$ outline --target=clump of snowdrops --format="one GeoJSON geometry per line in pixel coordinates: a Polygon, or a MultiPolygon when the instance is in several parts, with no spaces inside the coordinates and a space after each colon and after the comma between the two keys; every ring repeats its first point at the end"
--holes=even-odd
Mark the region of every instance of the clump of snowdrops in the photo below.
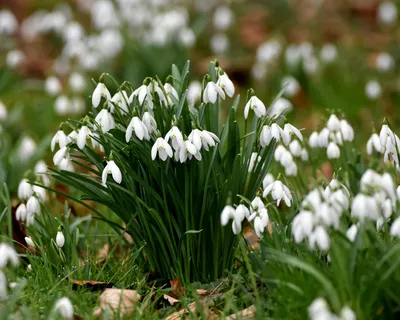
{"type": "MultiPolygon", "coordinates": [[[[233,83],[217,62],[212,62],[209,73],[204,78],[201,93],[201,103],[197,105],[187,102],[188,62],[180,72],[176,66],[172,66],[172,74],[163,83],[157,78],[146,78],[138,89],[125,82],[120,86],[107,74],[102,75],[92,95],[92,111],[80,121],[69,121],[61,125],[52,142],[52,148],[55,152],[53,162],[59,168],[52,169],[52,175],[60,181],[81,191],[80,201],[91,200],[110,208],[121,220],[120,226],[97,210],[96,214],[116,228],[124,230],[131,235],[136,246],[144,246],[144,252],[150,268],[169,280],[178,278],[184,281],[201,281],[217,279],[223,276],[232,268],[239,239],[219,223],[221,212],[227,200],[233,204],[241,201],[240,194],[251,200],[256,197],[273,156],[275,144],[280,137],[289,143],[293,135],[302,140],[301,132],[288,123],[282,128],[275,123],[282,118],[266,116],[267,110],[263,102],[256,97],[254,91],[249,90],[245,102],[246,129],[241,133],[235,117],[240,99],[239,95],[233,100],[227,122],[220,126],[220,101],[234,97],[235,89],[233,83]],[[114,86],[115,92],[111,94],[107,80],[114,86]]],[[[257,233],[261,232],[267,224],[261,206],[251,214],[257,225],[257,233]]],[[[240,232],[239,224],[233,224],[235,233],[240,232]]]]}

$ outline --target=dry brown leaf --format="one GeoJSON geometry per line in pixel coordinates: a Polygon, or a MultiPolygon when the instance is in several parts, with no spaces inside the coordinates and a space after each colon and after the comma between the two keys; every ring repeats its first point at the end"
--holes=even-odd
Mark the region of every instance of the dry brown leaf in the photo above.
{"type": "Polygon", "coordinates": [[[173,297],[166,294],[165,295],[164,293],[163,298],[166,300],[171,304],[169,305],[173,305],[180,302],[179,301],[179,300],[173,297]]]}
{"type": "Polygon", "coordinates": [[[102,290],[106,288],[110,288],[114,285],[112,283],[95,281],[93,280],[81,280],[69,279],[69,283],[70,281],[73,285],[73,289],[77,289],[77,287],[85,287],[92,291],[97,291],[102,290]]]}
{"type": "Polygon", "coordinates": [[[101,316],[103,310],[108,309],[111,313],[115,312],[119,312],[119,316],[120,318],[132,316],[136,306],[141,299],[140,293],[139,295],[136,290],[112,289],[107,289],[100,295],[100,300],[99,307],[94,311],[93,316],[101,316]]]}
{"type": "Polygon", "coordinates": [[[210,295],[210,291],[203,289],[197,289],[196,292],[199,296],[206,296],[210,295]]]}
{"type": "Polygon", "coordinates": [[[110,251],[110,246],[107,242],[98,252],[96,257],[98,262],[100,263],[104,263],[109,255],[110,251]]]}
{"type": "MultiPolygon", "coordinates": [[[[173,313],[166,318],[166,320],[175,320],[186,319],[185,315],[188,313],[196,313],[197,309],[196,308],[196,302],[192,302],[188,307],[173,313]]],[[[200,304],[202,308],[202,310],[208,320],[213,320],[218,318],[215,313],[208,309],[206,305],[204,303],[200,302],[200,304]]]]}
{"type": "Polygon", "coordinates": [[[231,316],[226,317],[227,320],[240,319],[255,319],[255,313],[256,309],[254,305],[253,305],[248,308],[245,309],[238,313],[230,315],[231,316]]]}
{"type": "Polygon", "coordinates": [[[181,285],[180,280],[181,279],[173,279],[175,280],[170,280],[171,290],[170,294],[176,297],[183,296],[184,294],[184,290],[181,285]]]}

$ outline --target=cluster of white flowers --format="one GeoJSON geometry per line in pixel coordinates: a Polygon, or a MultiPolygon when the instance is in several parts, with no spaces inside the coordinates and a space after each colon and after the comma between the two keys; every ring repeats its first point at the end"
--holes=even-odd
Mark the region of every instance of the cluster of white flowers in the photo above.
{"type": "Polygon", "coordinates": [[[8,264],[13,265],[11,266],[18,267],[19,265],[19,257],[15,249],[6,243],[0,243],[0,301],[7,300],[8,295],[7,284],[7,278],[3,270],[8,264]]]}
{"type": "Polygon", "coordinates": [[[356,320],[356,315],[354,311],[348,306],[344,306],[340,311],[339,315],[334,314],[330,309],[328,304],[324,298],[316,298],[308,308],[308,313],[311,320],[322,320],[320,319],[329,320],[356,320]]]}
{"type": "MultiPolygon", "coordinates": [[[[22,179],[18,187],[18,197],[21,202],[17,208],[15,213],[17,221],[20,221],[27,224],[28,226],[34,223],[35,216],[40,215],[41,211],[41,203],[47,201],[47,194],[45,189],[41,187],[32,184],[26,179],[22,179]]],[[[46,186],[50,185],[50,180],[47,174],[47,167],[44,161],[40,161],[35,164],[34,173],[36,178],[35,183],[40,183],[46,186]]]]}
{"type": "Polygon", "coordinates": [[[354,139],[354,131],[350,124],[344,119],[340,120],[338,118],[336,115],[332,114],[329,119],[326,126],[319,132],[316,131],[311,134],[309,140],[309,146],[312,148],[327,148],[327,157],[330,159],[335,159],[340,158],[340,154],[341,154],[339,146],[341,146],[346,142],[352,142],[354,139]]]}
{"type": "Polygon", "coordinates": [[[294,217],[292,225],[292,233],[296,243],[301,242],[307,238],[309,247],[313,249],[317,246],[320,250],[325,251],[329,250],[330,246],[330,238],[328,232],[328,228],[338,229],[342,214],[349,208],[350,196],[346,187],[334,178],[325,189],[317,188],[311,191],[304,199],[301,204],[299,213],[294,217]]]}

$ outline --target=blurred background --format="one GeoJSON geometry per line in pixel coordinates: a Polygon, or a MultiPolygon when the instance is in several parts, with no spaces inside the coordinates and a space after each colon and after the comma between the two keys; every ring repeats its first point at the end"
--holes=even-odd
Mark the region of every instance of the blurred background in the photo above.
{"type": "MultiPolygon", "coordinates": [[[[127,81],[138,87],[146,76],[158,76],[163,82],[170,72],[172,62],[181,68],[187,59],[191,60],[191,81],[189,89],[189,100],[198,100],[202,77],[207,73],[209,61],[218,58],[222,67],[234,82],[238,93],[245,93],[250,86],[267,106],[285,85],[284,99],[275,104],[274,111],[291,110],[288,116],[295,124],[309,132],[316,129],[323,118],[328,116],[330,110],[341,112],[356,129],[356,143],[365,143],[373,127],[380,127],[383,117],[388,117],[394,127],[399,123],[400,80],[398,62],[400,58],[400,26],[398,16],[400,1],[354,0],[263,0],[257,1],[175,0],[0,0],[0,182],[7,182],[11,190],[15,190],[25,171],[43,158],[50,161],[49,142],[63,119],[82,117],[91,106],[89,97],[94,88],[91,78],[97,80],[103,72],[108,72],[120,83],[127,81]]],[[[232,101],[225,101],[226,111],[232,101]]]]}

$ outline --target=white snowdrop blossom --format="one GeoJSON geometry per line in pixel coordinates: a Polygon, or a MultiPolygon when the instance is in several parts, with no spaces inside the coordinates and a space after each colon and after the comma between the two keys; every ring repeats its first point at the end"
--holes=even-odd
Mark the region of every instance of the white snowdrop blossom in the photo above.
{"type": "Polygon", "coordinates": [[[25,237],[25,241],[27,245],[33,248],[36,248],[36,246],[32,239],[30,238],[32,237],[25,237]]]}
{"type": "Polygon", "coordinates": [[[332,320],[336,319],[335,315],[331,312],[327,303],[324,298],[316,298],[309,307],[308,309],[308,313],[311,320],[323,320],[321,319],[328,320],[332,320]]]}
{"type": "Polygon", "coordinates": [[[85,147],[87,139],[93,134],[92,133],[90,129],[86,126],[82,126],[79,130],[79,132],[77,138],[77,145],[81,150],[85,147]]]}
{"type": "Polygon", "coordinates": [[[195,102],[200,100],[201,99],[202,87],[200,82],[198,81],[193,81],[189,83],[187,97],[189,104],[193,105],[195,102]]]}
{"type": "Polygon", "coordinates": [[[0,120],[6,120],[8,115],[8,112],[6,107],[0,100],[0,120]]]}
{"type": "Polygon", "coordinates": [[[172,158],[173,156],[173,152],[171,147],[168,143],[167,141],[160,137],[158,137],[152,148],[151,153],[152,160],[156,160],[155,159],[157,155],[158,154],[161,160],[165,161],[168,157],[172,158]]]}
{"type": "Polygon", "coordinates": [[[62,248],[64,246],[65,242],[65,238],[63,232],[59,229],[56,236],[56,243],[59,248],[62,248]]]}
{"type": "Polygon", "coordinates": [[[216,9],[214,13],[213,20],[214,25],[217,30],[224,31],[231,25],[234,19],[234,14],[232,10],[230,8],[225,6],[221,6],[216,9]]]}
{"type": "Polygon", "coordinates": [[[346,306],[342,308],[340,312],[340,319],[343,320],[356,320],[357,318],[355,313],[352,309],[347,306],[346,306]]]}
{"type": "Polygon", "coordinates": [[[155,133],[157,130],[157,125],[156,121],[152,115],[149,113],[151,112],[145,111],[142,117],[142,121],[147,128],[148,132],[151,133],[155,133]]]}
{"type": "Polygon", "coordinates": [[[262,237],[262,235],[269,222],[269,218],[267,209],[266,209],[264,204],[260,198],[256,197],[251,203],[250,212],[251,214],[248,219],[249,221],[253,221],[254,219],[254,230],[256,234],[258,237],[262,237]]]}
{"type": "Polygon", "coordinates": [[[293,156],[298,157],[301,155],[302,149],[300,142],[297,140],[293,140],[289,145],[289,149],[293,156]]]}
{"type": "Polygon", "coordinates": [[[379,6],[377,12],[377,17],[380,23],[388,25],[394,24],[397,19],[397,8],[395,4],[391,1],[383,1],[379,6]]]}
{"type": "Polygon", "coordinates": [[[320,51],[320,57],[323,62],[329,64],[327,63],[331,63],[335,61],[337,57],[337,49],[335,45],[328,43],[323,45],[320,51]]]}
{"type": "Polygon", "coordinates": [[[398,217],[392,224],[390,230],[390,235],[393,237],[400,237],[400,217],[398,217]]]}
{"type": "Polygon", "coordinates": [[[24,222],[26,220],[27,214],[27,209],[25,204],[23,203],[21,203],[16,210],[15,217],[16,215],[16,220],[19,221],[24,222]]]}
{"type": "Polygon", "coordinates": [[[61,149],[62,148],[66,147],[69,141],[67,135],[62,130],[58,130],[56,134],[54,136],[51,141],[51,151],[55,151],[54,150],[57,143],[61,149]]]}
{"type": "Polygon", "coordinates": [[[282,114],[289,112],[293,109],[293,107],[292,103],[288,100],[284,98],[280,97],[282,98],[277,99],[274,104],[270,106],[267,111],[267,114],[272,117],[281,115],[282,114]]]}
{"type": "Polygon", "coordinates": [[[351,215],[361,221],[363,221],[368,218],[369,219],[374,220],[376,221],[379,217],[380,216],[379,212],[379,208],[376,199],[373,197],[360,193],[355,196],[355,197],[352,203],[351,210],[351,215]]]}
{"type": "Polygon", "coordinates": [[[310,211],[302,210],[294,217],[292,225],[292,233],[294,237],[295,242],[298,243],[302,242],[304,239],[309,237],[310,236],[313,229],[314,224],[314,220],[313,213],[310,211]]]}
{"type": "Polygon", "coordinates": [[[260,143],[262,147],[268,146],[274,138],[277,143],[281,141],[287,146],[290,142],[291,138],[291,135],[289,131],[289,127],[286,131],[280,127],[280,126],[275,123],[274,123],[270,125],[272,126],[265,125],[262,130],[261,132],[260,139],[260,143]]]}
{"type": "Polygon", "coordinates": [[[43,187],[37,186],[36,185],[32,187],[33,193],[40,201],[45,202],[47,199],[46,189],[42,188],[43,187]]]}
{"type": "Polygon", "coordinates": [[[40,203],[38,198],[34,196],[31,196],[28,200],[26,204],[27,216],[31,215],[32,216],[36,215],[34,214],[40,215],[41,211],[40,203]]]}
{"type": "Polygon", "coordinates": [[[76,72],[74,72],[70,75],[69,80],[69,85],[72,91],[76,93],[80,93],[83,92],[86,86],[86,81],[85,77],[81,74],[76,72]]]}
{"type": "Polygon", "coordinates": [[[287,187],[287,186],[283,184],[280,180],[276,180],[276,181],[266,187],[263,193],[263,197],[266,198],[268,194],[271,194],[272,198],[277,201],[277,206],[281,205],[279,204],[282,199],[289,208],[291,205],[292,200],[292,196],[290,191],[287,187]]]}
{"type": "Polygon", "coordinates": [[[327,232],[323,226],[317,226],[313,232],[309,237],[309,245],[311,249],[314,249],[316,245],[321,251],[328,251],[330,247],[330,240],[329,236],[327,232]]]}
{"type": "Polygon", "coordinates": [[[199,161],[201,161],[201,155],[199,151],[193,143],[188,140],[185,140],[181,146],[179,150],[179,153],[177,153],[179,161],[183,164],[189,157],[189,160],[191,160],[193,156],[199,161]]]}
{"type": "Polygon", "coordinates": [[[340,150],[338,146],[334,142],[330,142],[327,148],[327,155],[329,159],[335,159],[340,158],[340,150]]]}
{"type": "Polygon", "coordinates": [[[219,95],[222,99],[225,99],[225,93],[221,88],[221,87],[212,81],[208,82],[204,90],[203,95],[203,101],[206,103],[214,103],[218,100],[217,99],[219,95]]]}
{"type": "Polygon", "coordinates": [[[103,170],[102,175],[102,183],[105,184],[106,184],[108,175],[111,174],[115,182],[117,182],[119,185],[122,181],[122,175],[121,171],[114,161],[112,160],[108,161],[107,160],[107,164],[103,170]]]}
{"type": "Polygon", "coordinates": [[[223,54],[228,50],[229,46],[229,39],[226,34],[222,33],[216,33],[218,34],[213,34],[213,35],[210,40],[210,46],[213,53],[218,54],[223,54]]]}
{"type": "Polygon", "coordinates": [[[390,71],[394,68],[395,64],[394,58],[388,53],[387,52],[383,52],[379,54],[376,59],[376,67],[379,72],[386,72],[390,71]]]}
{"type": "Polygon", "coordinates": [[[264,178],[263,181],[263,189],[264,189],[275,181],[274,177],[271,173],[267,173],[264,178]]]}
{"type": "Polygon", "coordinates": [[[319,133],[315,131],[313,132],[312,133],[309,138],[309,146],[313,149],[319,147],[319,133]]]}
{"type": "Polygon", "coordinates": [[[213,133],[206,130],[204,130],[194,129],[189,135],[188,137],[189,141],[193,143],[197,149],[199,151],[202,147],[208,151],[209,150],[209,146],[214,147],[216,143],[220,142],[219,138],[213,133]]]}
{"type": "Polygon", "coordinates": [[[150,136],[146,125],[139,119],[140,118],[136,116],[131,119],[131,120],[127,128],[125,138],[126,138],[126,142],[130,142],[133,132],[135,132],[136,137],[140,140],[150,140],[150,136]]]}
{"type": "Polygon", "coordinates": [[[0,36],[5,35],[10,35],[16,32],[18,28],[18,22],[16,18],[12,12],[8,10],[4,9],[0,11],[0,36]]]}
{"type": "Polygon", "coordinates": [[[261,156],[259,156],[257,152],[253,152],[250,159],[249,163],[248,172],[253,172],[253,171],[258,165],[261,160],[261,156]]]}
{"type": "MultiPolygon", "coordinates": [[[[303,137],[301,133],[297,128],[292,125],[288,123],[286,123],[283,130],[284,130],[285,133],[290,137],[291,135],[295,135],[300,141],[303,141],[303,137]]],[[[284,138],[281,134],[282,138],[282,142],[283,141],[285,145],[288,145],[288,142],[284,141],[288,138],[284,138]]],[[[289,140],[290,143],[290,138],[289,140]]]]}
{"type": "Polygon", "coordinates": [[[102,109],[95,118],[95,121],[102,131],[104,133],[108,132],[110,130],[115,128],[115,121],[111,113],[106,109],[102,109]]]}
{"type": "Polygon", "coordinates": [[[178,150],[182,147],[184,140],[183,141],[183,136],[181,132],[178,127],[174,126],[166,133],[165,139],[168,143],[170,139],[171,140],[172,148],[173,146],[174,150],[178,150]]]}
{"type": "Polygon", "coordinates": [[[169,106],[173,106],[174,102],[175,103],[173,99],[170,97],[174,97],[174,99],[179,101],[179,96],[176,90],[170,83],[166,83],[165,85],[164,83],[164,88],[166,92],[167,96],[166,95],[168,107],[169,106]]]}
{"type": "Polygon", "coordinates": [[[233,82],[231,81],[226,73],[222,73],[224,74],[220,75],[216,84],[218,86],[225,91],[225,92],[228,97],[232,97],[233,96],[235,92],[235,88],[233,82]]]}
{"type": "MultiPolygon", "coordinates": [[[[123,113],[128,113],[129,111],[128,105],[129,101],[129,99],[125,90],[121,90],[123,91],[119,91],[109,100],[112,102],[116,105],[121,109],[123,113]]],[[[114,106],[113,104],[109,104],[111,105],[110,110],[112,114],[114,111],[114,106]]]]}
{"type": "Polygon", "coordinates": [[[349,241],[354,242],[355,239],[358,231],[357,225],[353,224],[346,232],[346,236],[349,241]]]}
{"type": "Polygon", "coordinates": [[[352,127],[346,120],[342,119],[341,121],[340,119],[340,132],[342,137],[344,141],[348,141],[350,142],[354,140],[354,130],[352,127]]]}
{"type": "Polygon", "coordinates": [[[370,155],[375,151],[379,153],[383,153],[384,151],[384,149],[382,145],[381,144],[379,136],[375,133],[373,133],[369,139],[366,146],[367,154],[370,155]]]}
{"type": "Polygon", "coordinates": [[[288,97],[290,98],[295,96],[300,90],[300,85],[298,81],[294,77],[290,76],[287,76],[283,78],[281,82],[281,86],[282,88],[286,87],[285,88],[284,94],[288,97]]]}
{"type": "Polygon", "coordinates": [[[18,198],[21,200],[26,200],[30,197],[31,197],[33,193],[32,186],[29,182],[28,179],[22,179],[18,186],[18,198]]]}
{"type": "Polygon", "coordinates": [[[54,307],[54,310],[59,313],[64,320],[72,320],[74,317],[74,313],[73,306],[70,300],[66,297],[62,297],[61,299],[57,300],[57,301],[54,307]]]}
{"type": "Polygon", "coordinates": [[[229,220],[233,220],[232,225],[232,230],[235,235],[239,234],[241,232],[242,228],[242,222],[246,216],[246,214],[249,215],[249,211],[245,206],[241,205],[235,210],[231,205],[226,205],[223,209],[221,215],[221,224],[222,226],[226,226],[228,224],[229,220]]]}
{"type": "Polygon", "coordinates": [[[55,96],[61,92],[62,88],[61,83],[58,78],[57,78],[53,76],[49,76],[45,81],[45,85],[44,83],[46,93],[50,95],[51,96],[55,96]]]}
{"type": "Polygon", "coordinates": [[[266,115],[266,108],[264,104],[260,99],[255,96],[252,96],[247,103],[245,107],[244,114],[245,119],[249,118],[248,117],[249,111],[250,109],[254,111],[254,112],[257,117],[261,117],[266,115]]]}
{"type": "Polygon", "coordinates": [[[59,165],[64,158],[69,158],[69,148],[67,147],[63,147],[56,152],[53,157],[53,161],[54,165],[59,165]]]}
{"type": "Polygon", "coordinates": [[[9,262],[12,266],[17,267],[19,266],[19,257],[15,249],[8,244],[6,243],[0,243],[0,269],[2,269],[6,267],[9,262]]]}
{"type": "Polygon", "coordinates": [[[340,128],[340,121],[336,115],[332,113],[327,123],[327,127],[331,132],[338,131],[340,128]]]}
{"type": "Polygon", "coordinates": [[[371,80],[369,81],[368,81],[365,87],[365,91],[366,95],[369,99],[374,100],[378,99],[381,96],[382,92],[382,88],[380,84],[375,80],[371,80]]]}
{"type": "Polygon", "coordinates": [[[92,103],[93,107],[97,108],[100,104],[102,98],[106,99],[107,101],[110,100],[111,100],[111,95],[104,83],[98,83],[92,95],[92,103]]]}

